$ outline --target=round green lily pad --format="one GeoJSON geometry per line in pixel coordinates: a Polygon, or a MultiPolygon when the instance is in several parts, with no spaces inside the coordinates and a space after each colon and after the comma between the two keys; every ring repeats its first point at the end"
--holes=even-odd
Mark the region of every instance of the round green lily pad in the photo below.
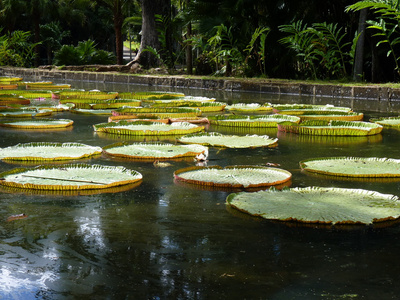
{"type": "Polygon", "coordinates": [[[13,187],[30,189],[53,190],[70,190],[101,189],[124,185],[134,183],[142,180],[142,175],[138,172],[121,167],[97,165],[79,164],[67,164],[60,166],[41,166],[32,169],[24,168],[19,168],[6,172],[0,173],[0,184],[13,187]]]}
{"type": "Polygon", "coordinates": [[[8,117],[25,118],[38,117],[47,116],[51,115],[53,111],[49,109],[41,109],[41,110],[26,108],[28,109],[4,109],[0,110],[0,117],[8,117]]]}
{"type": "Polygon", "coordinates": [[[297,133],[298,134],[318,135],[337,136],[363,136],[379,134],[382,130],[383,127],[381,125],[374,123],[359,121],[339,121],[331,120],[333,121],[321,120],[309,120],[298,124],[287,122],[283,122],[278,124],[278,131],[297,133]]]}
{"type": "Polygon", "coordinates": [[[211,124],[216,125],[222,126],[239,127],[264,128],[276,128],[277,125],[282,122],[288,122],[299,123],[301,119],[296,116],[282,115],[275,114],[271,115],[254,115],[250,116],[242,115],[225,115],[209,116],[208,118],[211,124]]]}
{"type": "Polygon", "coordinates": [[[237,103],[235,104],[229,105],[225,107],[225,109],[230,111],[247,112],[268,112],[273,110],[273,109],[270,103],[267,103],[262,105],[258,103],[237,103]]]}
{"type": "Polygon", "coordinates": [[[308,187],[306,188],[293,188],[281,191],[275,190],[260,191],[255,193],[243,193],[230,194],[227,198],[227,204],[236,209],[249,214],[267,219],[291,222],[331,224],[371,224],[379,222],[392,221],[400,218],[400,202],[397,196],[359,189],[332,188],[314,187],[308,187]]]}
{"type": "Polygon", "coordinates": [[[41,142],[37,143],[30,143],[20,144],[4,148],[0,148],[0,159],[7,160],[39,161],[48,161],[65,160],[85,158],[93,156],[102,153],[102,148],[87,145],[79,143],[67,143],[45,142],[41,142]]]}
{"type": "Polygon", "coordinates": [[[205,133],[187,135],[180,138],[178,141],[185,144],[199,144],[207,146],[211,146],[231,148],[245,148],[268,147],[273,147],[277,146],[278,139],[267,136],[253,135],[240,136],[234,135],[225,135],[215,132],[205,133]]]}
{"type": "Polygon", "coordinates": [[[376,118],[370,119],[370,122],[373,122],[381,125],[385,127],[400,127],[400,117],[387,117],[385,118],[376,118]]]}
{"type": "Polygon", "coordinates": [[[7,127],[23,129],[45,129],[62,128],[70,126],[74,123],[73,120],[65,119],[33,119],[31,120],[20,120],[10,121],[0,122],[0,126],[7,127]]]}
{"type": "Polygon", "coordinates": [[[256,166],[228,166],[224,168],[217,166],[213,166],[209,167],[191,167],[178,170],[174,172],[174,179],[180,181],[207,186],[227,187],[236,188],[247,188],[266,187],[281,184],[287,182],[291,179],[292,175],[291,173],[285,170],[277,168],[256,166]]]}
{"type": "Polygon", "coordinates": [[[138,135],[146,136],[151,135],[181,135],[198,132],[204,131],[204,127],[191,124],[187,122],[178,122],[170,124],[167,124],[159,122],[149,122],[143,121],[133,122],[121,121],[119,122],[113,122],[97,124],[93,126],[95,131],[111,133],[115,134],[138,135]]]}
{"type": "Polygon", "coordinates": [[[167,143],[142,143],[126,144],[118,143],[120,144],[111,145],[103,148],[105,153],[112,156],[130,158],[152,160],[173,159],[187,157],[194,157],[201,154],[208,156],[208,148],[201,145],[178,145],[167,143]]]}
{"type": "Polygon", "coordinates": [[[303,170],[316,173],[335,176],[358,177],[400,177],[400,160],[387,158],[365,157],[328,157],[326,158],[320,158],[304,160],[300,162],[300,165],[303,170]]]}

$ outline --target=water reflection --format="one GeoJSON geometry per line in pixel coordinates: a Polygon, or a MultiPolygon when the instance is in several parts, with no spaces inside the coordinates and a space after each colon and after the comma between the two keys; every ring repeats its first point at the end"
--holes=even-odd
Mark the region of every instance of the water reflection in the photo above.
{"type": "MultiPolygon", "coordinates": [[[[335,228],[295,227],[237,215],[227,211],[225,200],[231,190],[206,190],[174,184],[173,171],[193,165],[194,161],[172,161],[168,168],[155,168],[151,162],[128,160],[116,160],[101,156],[87,161],[93,163],[122,166],[143,173],[143,183],[130,188],[98,193],[62,193],[25,190],[1,189],[0,197],[0,298],[11,299],[41,298],[46,299],[224,299],[228,298],[269,299],[331,299],[346,298],[395,299],[400,292],[397,282],[400,278],[397,265],[400,225],[384,229],[364,227],[349,231],[335,228]],[[7,216],[26,213],[28,218],[5,223],[7,216]]],[[[372,182],[342,181],[335,178],[318,178],[301,172],[298,161],[314,157],[333,156],[382,156],[400,158],[400,131],[386,129],[381,135],[356,139],[323,139],[285,134],[279,137],[278,147],[271,149],[226,149],[210,148],[208,164],[225,166],[237,164],[264,165],[268,162],[277,163],[293,174],[292,186],[330,186],[371,189],[383,193],[400,194],[399,182],[372,182]]],[[[96,146],[109,145],[115,138],[94,134],[92,125],[106,121],[106,117],[74,115],[63,112],[55,114],[60,118],[74,118],[73,130],[47,133],[16,131],[0,128],[0,140],[2,147],[14,145],[20,142],[49,141],[68,142],[75,141],[96,146]]],[[[378,110],[365,115],[378,115],[387,114],[389,104],[347,99],[324,99],[274,95],[191,90],[186,89],[185,94],[210,96],[229,102],[250,102],[334,104],[338,106],[351,106],[359,110],[378,110]]],[[[97,88],[101,90],[132,90],[165,89],[164,87],[145,87],[91,83],[89,87],[80,82],[73,82],[83,88],[97,88]]],[[[279,134],[276,130],[257,132],[235,131],[230,128],[224,134],[266,134],[273,137],[279,134]]],[[[0,169],[4,171],[18,166],[0,162],[0,169]]],[[[214,126],[208,130],[220,132],[223,128],[214,126]]],[[[395,114],[398,104],[391,104],[395,114]]]]}

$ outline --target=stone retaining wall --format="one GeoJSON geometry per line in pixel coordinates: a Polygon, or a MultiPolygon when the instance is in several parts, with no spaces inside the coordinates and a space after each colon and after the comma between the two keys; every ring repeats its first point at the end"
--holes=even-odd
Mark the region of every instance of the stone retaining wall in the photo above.
{"type": "Polygon", "coordinates": [[[262,80],[236,79],[225,79],[221,78],[209,79],[205,79],[198,77],[155,75],[126,74],[107,72],[80,72],[72,71],[40,69],[0,67],[0,76],[34,77],[38,80],[70,80],[94,82],[103,82],[133,84],[138,84],[152,86],[156,85],[160,86],[190,88],[201,89],[233,91],[244,91],[266,93],[300,95],[330,97],[365,99],[383,101],[400,101],[400,89],[396,89],[384,86],[375,85],[365,86],[348,86],[336,84],[311,84],[293,82],[289,81],[268,79],[262,80]]]}

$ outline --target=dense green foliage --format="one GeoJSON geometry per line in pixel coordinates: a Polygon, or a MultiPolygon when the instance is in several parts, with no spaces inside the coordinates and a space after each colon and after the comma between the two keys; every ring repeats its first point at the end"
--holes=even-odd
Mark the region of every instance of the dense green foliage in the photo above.
{"type": "MultiPolygon", "coordinates": [[[[296,79],[349,80],[352,75],[356,59],[363,67],[357,74],[367,81],[392,81],[400,78],[399,57],[400,32],[399,25],[400,10],[398,1],[381,0],[365,1],[338,0],[334,1],[302,0],[241,0],[237,1],[223,0],[168,0],[161,3],[171,8],[150,16],[142,9],[150,0],[115,1],[103,0],[52,0],[5,0],[0,2],[0,27],[4,27],[0,41],[0,64],[5,65],[30,67],[45,64],[67,65],[124,63],[121,57],[122,39],[142,43],[138,53],[147,52],[146,59],[152,56],[152,60],[165,67],[171,73],[175,72],[178,66],[187,66],[189,74],[225,76],[272,77],[296,79]],[[368,9],[365,36],[358,44],[359,13],[368,9]],[[156,24],[154,32],[143,31],[141,24],[143,19],[143,23],[153,20],[156,24]],[[361,59],[355,55],[356,45],[364,54],[361,59]],[[154,35],[149,39],[143,39],[143,32],[154,35]],[[145,44],[155,39],[159,41],[151,44],[145,44]]],[[[144,65],[154,65],[138,61],[144,65]]]]}

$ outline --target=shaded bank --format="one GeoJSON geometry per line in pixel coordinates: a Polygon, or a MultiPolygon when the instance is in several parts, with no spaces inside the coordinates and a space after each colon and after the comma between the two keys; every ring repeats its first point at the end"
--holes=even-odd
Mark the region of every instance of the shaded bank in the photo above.
{"type": "Polygon", "coordinates": [[[353,86],[341,84],[331,84],[299,82],[287,80],[269,79],[222,78],[209,78],[180,75],[149,75],[127,74],[111,72],[101,72],[79,71],[52,70],[36,68],[20,68],[0,67],[0,76],[34,77],[38,80],[69,80],[89,82],[103,82],[127,84],[137,84],[142,85],[215,90],[268,93],[287,95],[299,95],[323,97],[348,98],[364,99],[382,101],[400,101],[400,88],[395,88],[384,85],[367,85],[353,86]]]}

